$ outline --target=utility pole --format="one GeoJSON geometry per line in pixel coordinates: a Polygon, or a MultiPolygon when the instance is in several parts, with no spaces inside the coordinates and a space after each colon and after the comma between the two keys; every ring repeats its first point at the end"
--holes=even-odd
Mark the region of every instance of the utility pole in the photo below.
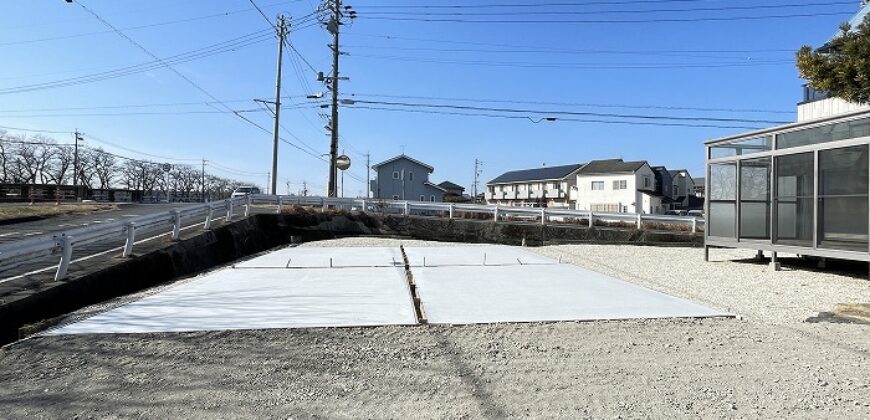
{"type": "MultiPolygon", "coordinates": [[[[356,19],[356,12],[352,10],[350,6],[342,6],[342,0],[328,0],[321,6],[320,10],[330,12],[329,20],[325,22],[327,30],[333,35],[333,41],[330,46],[333,54],[332,72],[331,77],[325,78],[326,83],[332,94],[330,126],[331,133],[329,171],[327,191],[329,197],[337,196],[337,169],[336,165],[339,135],[339,117],[338,113],[339,97],[339,80],[348,80],[339,76],[339,58],[341,54],[339,47],[339,38],[340,26],[344,24],[342,20],[347,12],[350,19],[356,19]]],[[[319,72],[318,79],[324,81],[323,75],[319,72]]]]}
{"type": "Polygon", "coordinates": [[[278,17],[278,50],[276,80],[276,95],[274,103],[275,108],[274,113],[274,130],[271,186],[271,193],[275,196],[277,193],[278,154],[279,140],[280,114],[281,104],[281,86],[282,76],[283,48],[285,43],[286,33],[286,26],[285,17],[282,15],[278,17]]]}
{"type": "Polygon", "coordinates": [[[83,139],[80,132],[76,130],[74,133],[74,151],[73,186],[78,186],[78,175],[79,177],[78,168],[78,145],[79,141],[83,141],[83,139]]]}
{"type": "Polygon", "coordinates": [[[339,39],[341,12],[341,0],[332,0],[332,16],[328,27],[331,31],[333,35],[333,39],[332,50],[333,54],[332,81],[330,88],[332,95],[330,155],[328,196],[332,197],[336,196],[336,165],[338,142],[338,132],[339,117],[338,113],[339,69],[339,39]]]}
{"type": "Polygon", "coordinates": [[[307,183],[304,179],[302,185],[303,185],[302,194],[305,198],[306,197],[308,193],[307,184],[307,183]]]}
{"type": "Polygon", "coordinates": [[[206,192],[205,168],[205,166],[207,161],[203,158],[202,161],[201,182],[201,189],[202,201],[207,203],[206,192]]]}
{"type": "Polygon", "coordinates": [[[472,190],[472,196],[473,202],[476,202],[478,194],[478,187],[480,171],[479,167],[484,163],[476,158],[475,157],[474,168],[474,172],[472,190]]]}
{"type": "Polygon", "coordinates": [[[366,165],[367,169],[366,180],[366,192],[367,190],[366,198],[371,198],[371,190],[370,175],[371,171],[370,160],[370,153],[366,153],[366,165]]]}

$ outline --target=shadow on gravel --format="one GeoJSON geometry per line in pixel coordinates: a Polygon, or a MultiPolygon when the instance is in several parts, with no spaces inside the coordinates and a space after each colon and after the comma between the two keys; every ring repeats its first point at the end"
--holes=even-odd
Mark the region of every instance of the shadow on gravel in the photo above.
{"type": "MultiPolygon", "coordinates": [[[[859,261],[838,260],[834,259],[827,259],[824,263],[823,267],[820,267],[820,259],[811,257],[778,257],[777,259],[781,264],[783,270],[799,270],[822,273],[834,274],[862,280],[866,280],[870,279],[868,275],[868,263],[859,261]]],[[[766,265],[770,263],[770,258],[766,257],[762,259],[752,258],[735,259],[731,262],[758,265],[766,265]]]]}
{"type": "Polygon", "coordinates": [[[477,401],[481,408],[483,417],[491,419],[502,419],[510,417],[496,402],[492,394],[488,391],[485,383],[466,362],[462,354],[462,350],[447,338],[442,332],[440,328],[428,327],[429,334],[436,340],[436,344],[461,380],[469,389],[469,392],[474,400],[477,401]]]}

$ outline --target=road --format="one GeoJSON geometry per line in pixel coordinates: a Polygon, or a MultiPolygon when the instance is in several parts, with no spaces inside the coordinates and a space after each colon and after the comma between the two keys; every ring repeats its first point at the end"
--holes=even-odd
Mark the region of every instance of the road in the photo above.
{"type": "Polygon", "coordinates": [[[98,211],[93,213],[52,216],[41,220],[5,225],[0,227],[0,243],[14,242],[36,236],[55,233],[95,224],[108,223],[133,217],[169,211],[174,208],[181,208],[192,203],[162,203],[160,204],[120,204],[117,210],[98,211]]]}

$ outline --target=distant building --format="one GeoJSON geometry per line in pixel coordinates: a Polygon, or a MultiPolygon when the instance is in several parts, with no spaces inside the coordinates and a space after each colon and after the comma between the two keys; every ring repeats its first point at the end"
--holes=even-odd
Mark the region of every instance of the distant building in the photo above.
{"type": "Polygon", "coordinates": [[[690,208],[690,197],[694,194],[695,182],[687,170],[682,169],[678,170],[673,170],[669,171],[673,180],[673,193],[672,197],[674,201],[674,208],[685,209],[690,208]]]}
{"type": "MultiPolygon", "coordinates": [[[[797,104],[797,122],[805,122],[870,109],[870,105],[853,103],[839,98],[830,96],[828,92],[817,90],[805,83],[803,91],[803,100],[797,104]]],[[[853,32],[862,23],[864,19],[870,12],[870,2],[863,0],[859,12],[850,19],[848,24],[853,32]]],[[[828,43],[817,50],[823,52],[830,48],[828,43]]],[[[838,30],[834,37],[839,36],[841,32],[838,30]]]]}
{"type": "Polygon", "coordinates": [[[702,198],[706,197],[705,196],[705,184],[706,180],[704,177],[694,178],[695,184],[694,189],[694,193],[695,197],[702,198]]]}
{"type": "Polygon", "coordinates": [[[446,195],[462,196],[464,192],[465,188],[449,181],[445,181],[438,184],[438,186],[444,189],[446,195]]]}
{"type": "Polygon", "coordinates": [[[371,166],[376,172],[376,177],[371,183],[370,187],[374,198],[383,199],[440,202],[444,199],[445,189],[429,181],[429,175],[435,170],[432,166],[403,154],[371,166]]]}
{"type": "Polygon", "coordinates": [[[667,205],[662,194],[656,191],[656,174],[646,161],[634,161],[626,162],[621,159],[592,160],[577,173],[577,184],[575,208],[579,210],[588,210],[601,212],[658,214],[666,210],[667,205]]]}
{"type": "Polygon", "coordinates": [[[571,207],[570,198],[570,192],[576,185],[576,174],[584,166],[581,164],[568,165],[511,171],[505,173],[488,182],[485,197],[488,204],[528,207],[571,207]]]}

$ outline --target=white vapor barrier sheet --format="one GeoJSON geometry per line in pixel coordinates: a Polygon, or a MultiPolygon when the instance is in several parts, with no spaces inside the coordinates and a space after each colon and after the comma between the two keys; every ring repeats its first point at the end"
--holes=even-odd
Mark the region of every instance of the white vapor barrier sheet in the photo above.
{"type": "Polygon", "coordinates": [[[408,257],[409,265],[413,267],[424,266],[448,266],[459,265],[463,266],[504,265],[532,265],[557,264],[555,260],[525,251],[521,247],[501,246],[463,246],[461,247],[406,247],[405,251],[408,257]]]}
{"type": "Polygon", "coordinates": [[[241,268],[300,268],[304,267],[317,268],[342,267],[400,267],[404,265],[400,249],[396,247],[312,247],[308,248],[288,247],[235,264],[234,267],[241,268]]]}
{"type": "Polygon", "coordinates": [[[579,320],[604,320],[650,318],[697,317],[728,316],[726,313],[622,281],[602,274],[566,264],[550,265],[525,265],[479,267],[469,266],[417,267],[412,269],[426,317],[430,323],[461,324],[474,323],[579,320]]]}
{"type": "Polygon", "coordinates": [[[102,333],[133,333],[276,328],[362,326],[416,324],[416,318],[402,267],[381,268],[291,269],[223,269],[80,321],[49,331],[47,335],[102,333]]]}

